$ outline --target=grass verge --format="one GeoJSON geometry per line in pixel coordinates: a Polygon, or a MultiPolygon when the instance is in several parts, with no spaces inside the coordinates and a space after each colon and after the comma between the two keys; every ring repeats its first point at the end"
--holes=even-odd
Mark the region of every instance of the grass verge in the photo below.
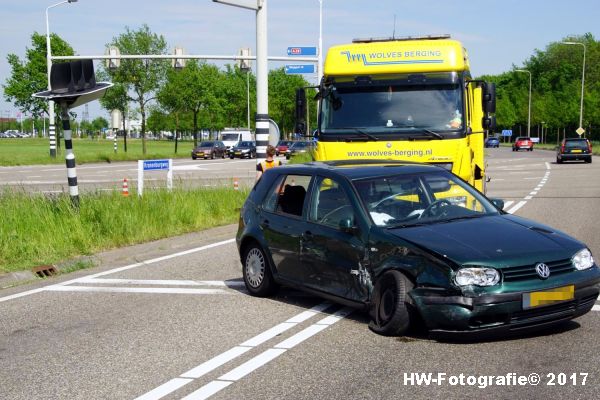
{"type": "Polygon", "coordinates": [[[0,195],[2,210],[0,214],[0,273],[27,270],[39,265],[52,264],[83,255],[89,255],[108,249],[126,246],[236,222],[239,216],[239,209],[247,196],[249,189],[233,190],[229,188],[205,188],[189,190],[177,189],[172,191],[162,190],[147,190],[140,199],[136,196],[124,197],[117,192],[102,192],[82,195],[79,212],[73,208],[67,195],[48,198],[40,194],[6,191],[0,195]]]}
{"type": "MultiPolygon", "coordinates": [[[[178,141],[178,153],[174,153],[175,145],[174,141],[158,140],[147,140],[147,153],[143,156],[141,139],[127,139],[128,152],[124,153],[122,137],[118,142],[118,152],[114,153],[112,140],[101,139],[95,140],[74,138],[72,142],[77,164],[97,162],[104,162],[123,161],[143,159],[174,158],[188,158],[193,147],[193,141],[178,141]]],[[[52,159],[49,155],[49,144],[48,139],[38,138],[24,138],[20,139],[0,139],[0,166],[32,165],[37,164],[64,164],[64,146],[57,150],[57,157],[52,159]]]]}

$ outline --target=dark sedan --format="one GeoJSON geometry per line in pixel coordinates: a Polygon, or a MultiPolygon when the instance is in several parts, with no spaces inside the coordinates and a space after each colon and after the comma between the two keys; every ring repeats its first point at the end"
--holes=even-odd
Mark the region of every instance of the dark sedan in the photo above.
{"type": "Polygon", "coordinates": [[[560,164],[566,161],[584,160],[587,164],[592,162],[592,143],[586,138],[566,138],[562,140],[561,145],[557,149],[556,162],[560,164]]]}
{"type": "Polygon", "coordinates": [[[255,142],[251,141],[242,141],[237,145],[233,147],[229,150],[229,159],[238,158],[256,158],[256,147],[255,142]]]}
{"type": "Polygon", "coordinates": [[[202,158],[206,159],[210,158],[213,159],[217,157],[225,158],[227,149],[224,144],[220,141],[202,141],[197,147],[192,150],[191,155],[192,159],[202,158]]]}
{"type": "Polygon", "coordinates": [[[315,146],[313,142],[302,141],[298,141],[296,142],[292,142],[292,143],[289,147],[285,153],[286,159],[288,160],[293,156],[298,154],[305,153],[314,149],[314,145],[315,146]]]}
{"type": "Polygon", "coordinates": [[[241,210],[237,240],[245,284],[251,295],[266,296],[273,294],[280,285],[294,287],[325,298],[369,311],[371,330],[384,335],[402,335],[418,321],[423,321],[426,328],[433,332],[470,334],[523,332],[567,321],[590,311],[600,291],[600,271],[585,244],[553,228],[503,212],[503,201],[498,199],[491,201],[453,174],[437,166],[405,163],[370,163],[331,162],[294,165],[271,169],[265,172],[252,191],[241,210]]]}

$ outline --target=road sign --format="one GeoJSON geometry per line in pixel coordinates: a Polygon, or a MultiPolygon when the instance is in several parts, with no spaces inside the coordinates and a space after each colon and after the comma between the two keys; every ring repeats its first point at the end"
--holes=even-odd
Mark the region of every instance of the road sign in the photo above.
{"type": "Polygon", "coordinates": [[[317,47],[288,47],[287,51],[287,55],[290,56],[317,56],[317,47]]]}
{"type": "Polygon", "coordinates": [[[586,131],[581,127],[579,127],[576,131],[576,133],[580,136],[586,131]]]}
{"type": "Polygon", "coordinates": [[[502,130],[502,136],[512,136],[512,130],[502,130]]]}
{"type": "Polygon", "coordinates": [[[143,160],[143,170],[147,171],[152,170],[168,170],[169,168],[169,159],[164,159],[160,160],[143,160]]]}
{"type": "Polygon", "coordinates": [[[315,73],[315,66],[312,64],[295,64],[291,65],[285,65],[285,73],[288,74],[310,74],[315,73]]]}

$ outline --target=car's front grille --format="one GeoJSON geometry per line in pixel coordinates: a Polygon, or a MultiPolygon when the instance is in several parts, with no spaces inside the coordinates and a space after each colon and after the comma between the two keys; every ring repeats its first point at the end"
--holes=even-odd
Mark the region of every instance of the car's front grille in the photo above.
{"type": "MultiPolygon", "coordinates": [[[[511,282],[539,278],[539,277],[535,269],[535,264],[521,266],[509,267],[501,269],[503,276],[504,282],[511,282]]],[[[570,259],[566,259],[544,263],[550,268],[550,276],[570,272],[575,270],[570,259]]]]}

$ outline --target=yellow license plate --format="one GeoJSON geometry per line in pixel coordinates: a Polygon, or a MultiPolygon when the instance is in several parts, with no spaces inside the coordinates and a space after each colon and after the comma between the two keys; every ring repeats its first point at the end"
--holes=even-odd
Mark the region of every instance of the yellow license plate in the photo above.
{"type": "Polygon", "coordinates": [[[523,309],[525,309],[543,306],[550,305],[555,303],[574,299],[574,285],[565,286],[544,291],[525,293],[523,295],[522,301],[523,309]]]}
{"type": "Polygon", "coordinates": [[[241,153],[239,152],[235,152],[235,155],[241,155],[241,153]]]}
{"type": "Polygon", "coordinates": [[[574,149],[576,150],[571,150],[572,153],[580,153],[583,151],[579,149],[574,149]]]}

